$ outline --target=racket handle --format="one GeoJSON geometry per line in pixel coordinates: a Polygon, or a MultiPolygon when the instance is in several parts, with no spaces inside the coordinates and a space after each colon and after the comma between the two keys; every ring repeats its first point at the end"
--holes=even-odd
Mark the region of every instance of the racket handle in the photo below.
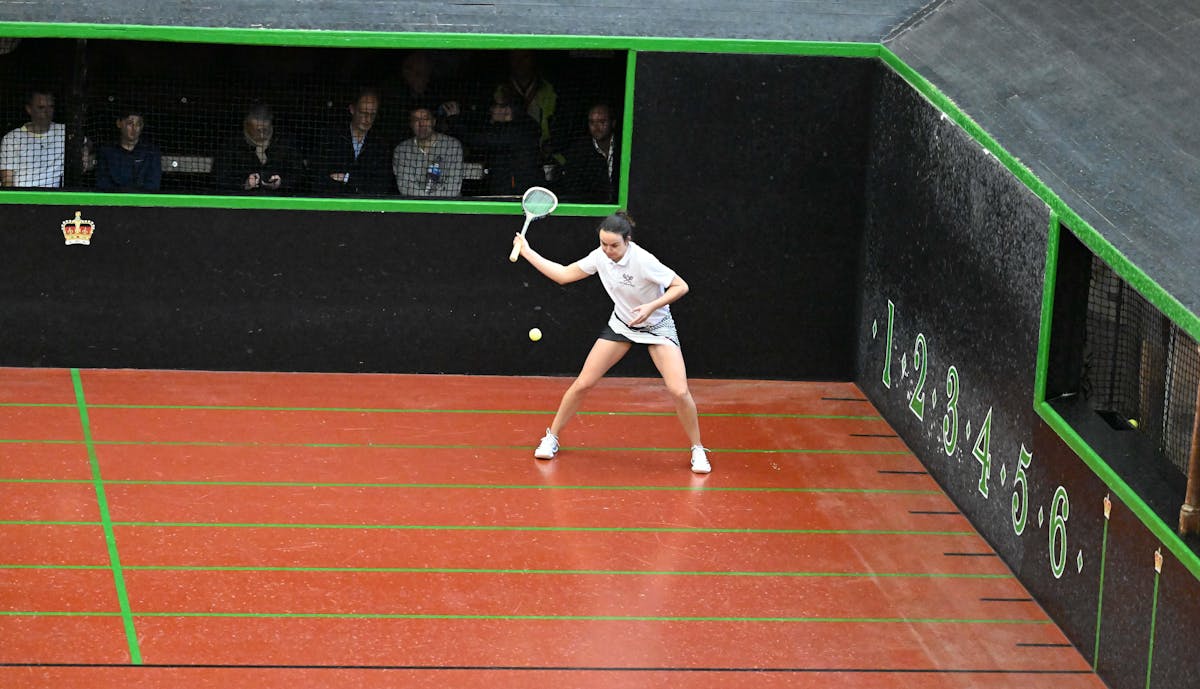
{"type": "Polygon", "coordinates": [[[509,256],[510,262],[516,262],[519,256],[521,248],[525,238],[526,233],[532,220],[532,216],[526,213],[524,223],[521,231],[519,234],[521,242],[515,243],[509,256]]]}

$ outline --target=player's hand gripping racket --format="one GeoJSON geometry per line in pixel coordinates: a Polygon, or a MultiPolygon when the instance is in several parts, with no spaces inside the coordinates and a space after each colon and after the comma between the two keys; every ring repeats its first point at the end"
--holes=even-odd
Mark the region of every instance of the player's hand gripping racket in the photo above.
{"type": "Polygon", "coordinates": [[[516,262],[519,256],[521,247],[530,224],[534,220],[542,218],[553,212],[559,203],[555,194],[547,188],[535,186],[526,190],[522,197],[522,208],[525,214],[524,225],[520,233],[521,242],[515,243],[509,257],[510,262],[516,262]]]}

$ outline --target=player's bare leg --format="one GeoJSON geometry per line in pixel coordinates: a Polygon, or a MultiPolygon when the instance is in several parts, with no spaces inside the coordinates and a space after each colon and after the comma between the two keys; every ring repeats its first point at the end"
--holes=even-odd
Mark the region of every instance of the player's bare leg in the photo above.
{"type": "Polygon", "coordinates": [[[589,353],[579,375],[564,394],[554,419],[550,427],[551,432],[557,435],[567,424],[578,410],[585,396],[622,357],[631,349],[631,343],[598,339],[589,353]]]}
{"type": "Polygon", "coordinates": [[[579,375],[572,383],[564,394],[551,425],[535,452],[535,457],[542,459],[552,459],[558,451],[558,435],[579,409],[585,396],[613,366],[628,352],[632,345],[626,342],[617,342],[598,338],[584,363],[579,375]]]}
{"type": "Polygon", "coordinates": [[[686,373],[686,366],[680,349],[673,345],[651,345],[649,349],[652,360],[662,376],[669,393],[675,405],[678,418],[691,445],[692,451],[691,466],[695,473],[708,473],[711,469],[701,439],[697,409],[689,388],[686,373]]]}

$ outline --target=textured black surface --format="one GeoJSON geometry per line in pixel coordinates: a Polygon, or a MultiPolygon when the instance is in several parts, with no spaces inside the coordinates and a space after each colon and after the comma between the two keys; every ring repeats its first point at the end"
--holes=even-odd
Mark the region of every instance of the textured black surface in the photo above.
{"type": "Polygon", "coordinates": [[[290,0],[283,2],[220,0],[201,3],[179,0],[148,2],[44,0],[36,3],[0,0],[0,21],[89,23],[211,27],[409,32],[645,36],[877,42],[925,4],[925,0],[846,0],[832,3],[825,0],[756,0],[749,2],[666,0],[651,3],[628,0],[588,0],[461,2],[448,1],[324,0],[290,0]]]}
{"type": "Polygon", "coordinates": [[[955,102],[1123,254],[1194,313],[1200,313],[1200,171],[1200,137],[1196,136],[1195,97],[1200,91],[1200,5],[1163,0],[1077,3],[1030,0],[949,1],[884,43],[955,102]]]}
{"type": "MultiPolygon", "coordinates": [[[[85,212],[99,226],[91,247],[64,247],[59,227],[76,209],[52,206],[9,206],[0,225],[0,256],[19,257],[6,268],[0,302],[7,323],[0,336],[4,365],[272,370],[429,372],[489,374],[574,374],[612,307],[597,279],[559,288],[522,262],[513,267],[506,259],[511,234],[520,228],[520,215],[509,216],[97,207],[85,212]],[[525,334],[536,325],[546,336],[534,346],[525,334]]],[[[871,88],[879,67],[872,61],[806,57],[655,54],[639,62],[640,93],[631,176],[631,210],[640,223],[634,238],[689,281],[692,293],[673,307],[693,377],[849,379],[853,373],[854,313],[871,88]],[[754,85],[754,90],[718,89],[707,99],[692,97],[715,84],[754,85]]],[[[547,257],[569,264],[596,246],[597,219],[552,216],[531,228],[531,239],[547,257]]],[[[656,375],[645,352],[636,352],[613,371],[625,375],[656,375]]]]}
{"type": "MultiPolygon", "coordinates": [[[[858,383],[863,390],[1087,659],[1096,659],[1097,619],[1101,611],[1098,658],[1101,677],[1114,689],[1144,687],[1155,605],[1153,555],[1162,545],[1141,520],[1107,488],[1097,475],[1033,410],[1034,383],[1049,209],[961,130],[890,74],[882,78],[875,107],[889,116],[875,119],[867,187],[858,383]],[[950,366],[957,370],[959,435],[956,452],[946,455],[944,430],[950,418],[946,381],[950,366]],[[992,414],[988,495],[979,489],[982,465],[973,454],[989,409],[992,414]],[[927,370],[922,419],[909,408],[921,369],[927,370]],[[927,358],[915,367],[914,352],[918,335],[927,341],[927,358]],[[886,347],[889,298],[895,307],[891,350],[886,347]],[[1058,488],[1064,491],[1057,512],[1066,516],[1061,532],[1053,532],[1058,488]],[[1016,479],[1022,449],[1031,455],[1020,485],[1016,479]],[[1061,570],[1055,573],[1051,549],[1062,542],[1061,570]],[[1104,498],[1110,496],[1114,508],[1105,533],[1104,498]],[[883,384],[884,362],[891,358],[891,387],[883,384]],[[1019,535],[1015,524],[1022,509],[1026,522],[1019,535]]],[[[1167,564],[1158,597],[1152,687],[1174,689],[1192,687],[1200,666],[1196,655],[1180,648],[1191,635],[1198,592],[1198,582],[1164,549],[1167,564]]],[[[1118,457],[1129,437],[1104,428],[1084,431],[1102,457],[1118,457]]],[[[1075,421],[1105,426],[1096,416],[1075,421]]]]}
{"type": "Polygon", "coordinates": [[[703,336],[727,340],[719,354],[728,360],[688,359],[703,370],[749,372],[758,370],[764,378],[849,379],[853,374],[853,350],[854,333],[863,191],[871,90],[879,69],[876,62],[854,59],[667,54],[640,55],[637,76],[639,87],[635,113],[630,208],[638,220],[661,235],[658,243],[693,258],[676,267],[695,290],[691,323],[703,336]]]}
{"type": "Polygon", "coordinates": [[[945,118],[890,72],[881,81],[875,108],[888,117],[876,117],[867,187],[862,290],[860,385],[955,499],[1011,564],[1023,559],[1023,541],[1011,539],[1008,492],[1021,444],[1030,444],[1030,434],[1040,422],[1031,405],[1036,358],[1049,209],[951,121],[945,118]],[[952,365],[958,373],[959,439],[953,457],[943,450],[942,423],[947,411],[947,376],[952,365]],[[992,413],[991,446],[993,466],[987,499],[979,493],[981,466],[971,454],[990,409],[992,413]],[[923,369],[926,375],[921,396],[927,406],[921,419],[908,408],[923,369]],[[894,304],[893,340],[887,351],[888,299],[894,304]],[[917,336],[924,336],[927,360],[916,366],[917,336]],[[1000,462],[1008,464],[1009,486],[1000,485],[1000,462]],[[883,384],[884,364],[890,360],[891,387],[883,384]]]}

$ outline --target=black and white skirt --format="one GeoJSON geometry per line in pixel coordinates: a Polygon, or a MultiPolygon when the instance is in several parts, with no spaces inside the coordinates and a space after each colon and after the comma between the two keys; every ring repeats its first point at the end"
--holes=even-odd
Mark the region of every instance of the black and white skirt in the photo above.
{"type": "Polygon", "coordinates": [[[602,339],[613,339],[648,345],[665,344],[672,344],[679,348],[680,344],[675,324],[670,313],[652,326],[631,327],[620,320],[614,312],[610,317],[605,331],[600,334],[602,339]],[[607,336],[609,332],[618,337],[611,337],[607,336]]]}

